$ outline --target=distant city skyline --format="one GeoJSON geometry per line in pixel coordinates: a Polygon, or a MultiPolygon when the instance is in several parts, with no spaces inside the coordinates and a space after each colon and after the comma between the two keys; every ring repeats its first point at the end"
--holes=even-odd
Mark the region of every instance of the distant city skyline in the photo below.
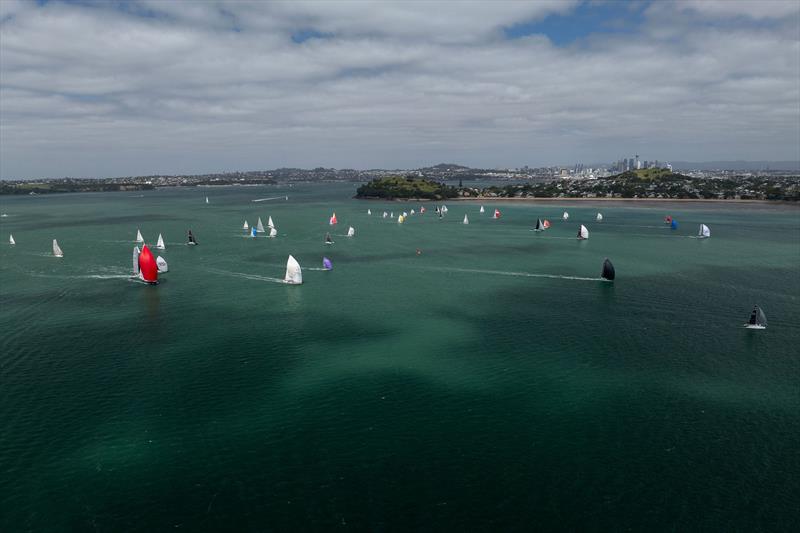
{"type": "Polygon", "coordinates": [[[0,1],[0,178],[97,177],[161,174],[193,174],[286,167],[419,168],[447,161],[482,168],[613,163],[639,154],[649,162],[800,161],[800,3],[780,0],[742,1],[696,0],[622,3],[577,1],[408,3],[402,2],[164,2],[149,0],[115,3],[0,1]]]}

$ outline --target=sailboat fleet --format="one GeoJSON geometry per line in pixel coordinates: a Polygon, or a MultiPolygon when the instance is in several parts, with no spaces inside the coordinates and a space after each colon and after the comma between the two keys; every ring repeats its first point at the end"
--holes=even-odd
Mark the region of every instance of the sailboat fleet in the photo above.
{"type": "MultiPolygon", "coordinates": [[[[141,230],[137,228],[135,245],[133,251],[133,271],[135,278],[145,283],[154,285],[159,282],[158,275],[170,272],[166,259],[161,256],[154,257],[143,236],[141,230]]],[[[289,255],[283,282],[287,284],[298,285],[303,283],[302,270],[295,256],[289,255]]],[[[743,326],[748,329],[762,330],[767,328],[767,320],[764,312],[757,304],[753,309],[748,320],[743,326]]],[[[607,281],[615,281],[615,268],[609,258],[604,258],[600,279],[607,281]]],[[[255,237],[257,233],[265,233],[266,229],[259,216],[255,225],[251,227],[246,219],[241,227],[246,233],[255,237]]],[[[711,230],[707,224],[701,223],[698,229],[696,238],[705,239],[711,237],[711,230]]],[[[537,218],[534,231],[543,232],[551,226],[547,219],[537,218]]],[[[64,254],[57,240],[52,239],[52,257],[63,258],[64,254]]],[[[589,231],[585,224],[580,224],[576,237],[580,240],[588,240],[589,231]]],[[[401,224],[418,212],[413,209],[398,215],[397,222],[401,224]]],[[[669,215],[664,218],[664,223],[673,230],[677,230],[678,224],[675,218],[669,215]]],[[[269,237],[277,237],[277,231],[272,216],[268,216],[269,237]]],[[[331,259],[327,257],[322,257],[322,270],[330,271],[333,267],[331,259]]],[[[163,235],[159,232],[155,249],[166,250],[163,235]]],[[[197,245],[197,241],[191,229],[187,233],[187,245],[197,245]]],[[[435,207],[440,219],[448,210],[446,205],[435,207]]],[[[335,211],[328,220],[329,225],[336,225],[338,222],[335,211]]],[[[501,219],[500,210],[495,208],[491,219],[501,219]]],[[[354,237],[355,229],[351,224],[347,231],[347,237],[354,237]]],[[[325,244],[330,245],[334,243],[329,232],[325,236],[325,244]]],[[[595,222],[603,222],[604,216],[599,211],[595,217],[595,222]]],[[[394,213],[383,211],[382,218],[394,218],[394,213]]],[[[17,245],[13,235],[9,234],[8,241],[9,245],[17,245]]],[[[464,214],[462,225],[470,225],[468,214],[464,214]]],[[[569,221],[569,212],[563,211],[562,220],[569,221]]],[[[484,213],[485,209],[482,204],[479,209],[479,213],[484,213]]],[[[423,214],[426,208],[420,207],[418,213],[423,214]]],[[[368,209],[367,214],[372,216],[372,210],[368,209]]]]}

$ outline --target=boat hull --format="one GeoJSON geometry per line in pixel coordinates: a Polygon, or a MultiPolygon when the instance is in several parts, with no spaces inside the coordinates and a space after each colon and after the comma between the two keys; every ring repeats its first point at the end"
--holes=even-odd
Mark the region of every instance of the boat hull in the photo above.
{"type": "Polygon", "coordinates": [[[766,329],[766,326],[760,325],[746,324],[743,326],[747,329],[760,330],[762,330],[766,329]]]}

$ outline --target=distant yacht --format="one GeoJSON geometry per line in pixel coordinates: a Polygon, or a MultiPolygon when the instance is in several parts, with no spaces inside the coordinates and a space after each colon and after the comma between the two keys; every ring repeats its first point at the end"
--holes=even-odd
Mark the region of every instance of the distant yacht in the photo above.
{"type": "Polygon", "coordinates": [[[328,245],[332,245],[334,242],[331,237],[330,233],[326,233],[325,240],[325,244],[328,245]]]}
{"type": "Polygon", "coordinates": [[[158,256],[156,259],[156,263],[157,267],[159,273],[165,273],[169,271],[168,265],[166,261],[162,256],[158,256]]]}
{"type": "Polygon", "coordinates": [[[388,217],[388,213],[385,211],[384,211],[382,216],[383,218],[387,218],[388,217]]]}
{"type": "Polygon", "coordinates": [[[287,261],[286,271],[284,281],[288,284],[302,284],[302,275],[301,268],[299,264],[295,258],[290,254],[287,261]]]}
{"type": "Polygon", "coordinates": [[[601,213],[597,213],[596,217],[596,221],[599,222],[601,222],[603,219],[603,215],[601,213]]]}
{"type": "Polygon", "coordinates": [[[495,209],[492,217],[493,219],[497,219],[501,218],[501,211],[500,213],[499,209],[495,209]]]}
{"type": "Polygon", "coordinates": [[[188,231],[188,238],[187,245],[196,245],[198,244],[190,228],[188,231]]]}
{"type": "Polygon", "coordinates": [[[698,238],[708,238],[712,235],[708,226],[704,224],[701,224],[698,233],[698,238]]]}
{"type": "Polygon", "coordinates": [[[536,225],[534,229],[534,231],[539,232],[541,232],[545,230],[544,224],[543,223],[541,219],[537,219],[536,225]]]}
{"type": "Polygon", "coordinates": [[[268,220],[267,227],[271,228],[275,228],[275,226],[271,217],[270,215],[268,218],[268,220]]]}
{"type": "Polygon", "coordinates": [[[256,238],[257,236],[257,229],[256,227],[252,227],[251,230],[251,236],[252,238],[256,238]]]}
{"type": "Polygon", "coordinates": [[[326,270],[332,270],[332,263],[330,259],[326,257],[323,257],[323,269],[326,270]]]}
{"type": "Polygon", "coordinates": [[[140,230],[137,229],[137,233],[136,240],[135,242],[142,243],[144,242],[144,240],[140,230]]]}
{"type": "Polygon", "coordinates": [[[10,233],[9,238],[9,243],[10,245],[14,245],[16,244],[15,240],[12,233],[11,235],[10,233]]]}
{"type": "Polygon", "coordinates": [[[335,212],[334,212],[330,218],[329,221],[329,225],[336,225],[338,222],[335,212]]]}
{"type": "Polygon", "coordinates": [[[208,204],[209,204],[209,199],[206,195],[205,199],[205,203],[208,204]]]}
{"type": "Polygon", "coordinates": [[[355,235],[355,231],[353,227],[351,225],[348,230],[347,235],[348,237],[352,237],[355,235]]]}
{"type": "Polygon", "coordinates": [[[148,284],[157,284],[159,268],[152,254],[146,245],[143,246],[140,252],[138,247],[134,247],[133,253],[134,269],[134,276],[148,284]]]}
{"type": "Polygon", "coordinates": [[[53,245],[52,243],[53,253],[54,257],[61,258],[63,258],[63,253],[56,239],[53,239],[53,245]]]}
{"type": "Polygon", "coordinates": [[[562,220],[567,221],[569,218],[569,213],[565,211],[562,216],[562,220]]]}
{"type": "Polygon", "coordinates": [[[265,228],[260,218],[260,216],[257,221],[256,229],[258,233],[263,233],[265,232],[265,228]]]}
{"type": "Polygon", "coordinates": [[[767,325],[767,320],[765,315],[762,309],[757,305],[755,305],[751,313],[750,317],[748,321],[744,326],[749,329],[766,329],[767,325]]]}
{"type": "Polygon", "coordinates": [[[670,229],[672,230],[676,230],[678,227],[678,222],[674,219],[670,219],[670,229]]]}
{"type": "Polygon", "coordinates": [[[602,268],[602,272],[601,277],[606,280],[611,281],[615,280],[615,270],[613,265],[609,259],[605,258],[602,268]]]}
{"type": "Polygon", "coordinates": [[[247,221],[248,220],[245,220],[243,226],[243,230],[247,233],[249,233],[249,225],[247,221]]]}
{"type": "Polygon", "coordinates": [[[469,224],[469,220],[467,215],[466,213],[462,222],[464,225],[468,225],[469,224]]]}
{"type": "Polygon", "coordinates": [[[481,205],[479,211],[482,215],[485,211],[484,206],[481,205]]]}
{"type": "Polygon", "coordinates": [[[368,209],[367,212],[368,216],[369,215],[373,214],[371,213],[371,209],[368,209]]]}
{"type": "Polygon", "coordinates": [[[270,228],[269,237],[271,238],[275,238],[277,235],[277,230],[275,227],[271,227],[273,228],[270,228]]]}
{"type": "Polygon", "coordinates": [[[589,232],[585,225],[581,225],[578,232],[577,237],[580,240],[585,240],[589,238],[589,232]]]}
{"type": "Polygon", "coordinates": [[[156,248],[161,250],[165,250],[165,244],[163,238],[164,237],[160,234],[159,234],[157,242],[156,248]]]}

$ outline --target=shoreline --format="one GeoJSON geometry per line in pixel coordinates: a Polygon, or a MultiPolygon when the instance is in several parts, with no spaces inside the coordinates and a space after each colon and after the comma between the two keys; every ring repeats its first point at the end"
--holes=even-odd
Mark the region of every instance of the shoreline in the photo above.
{"type": "Polygon", "coordinates": [[[736,204],[755,204],[800,206],[800,202],[784,200],[738,199],[707,199],[685,198],[610,198],[606,197],[590,198],[539,197],[531,198],[481,197],[463,197],[435,200],[424,198],[411,198],[403,199],[365,198],[353,197],[358,200],[406,203],[417,202],[437,202],[441,203],[452,202],[481,202],[485,203],[498,202],[504,203],[506,202],[519,203],[556,202],[566,203],[575,202],[607,202],[638,203],[642,204],[651,203],[657,204],[673,202],[677,203],[736,204]]]}

